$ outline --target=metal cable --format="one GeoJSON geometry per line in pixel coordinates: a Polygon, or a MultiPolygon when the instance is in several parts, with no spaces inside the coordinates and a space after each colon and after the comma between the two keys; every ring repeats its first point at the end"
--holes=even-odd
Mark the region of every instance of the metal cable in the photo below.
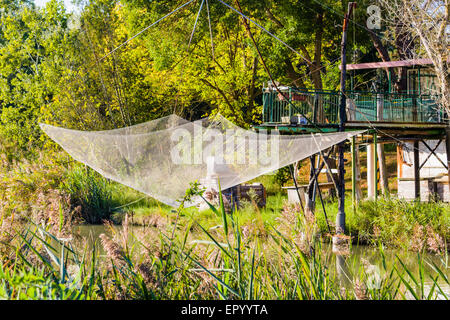
{"type": "Polygon", "coordinates": [[[206,0],[206,4],[208,17],[208,21],[210,36],[212,52],[212,57],[214,61],[215,58],[215,50],[214,46],[213,35],[211,23],[210,13],[208,0],[206,0]]]}
{"type": "Polygon", "coordinates": [[[193,2],[195,0],[191,0],[177,8],[164,16],[142,30],[121,44],[108,53],[97,61],[101,61],[113,53],[120,48],[128,43],[153,26],[157,24],[161,21],[175,13],[186,6],[193,2]]]}
{"type": "Polygon", "coordinates": [[[310,60],[306,58],[296,50],[283,41],[258,23],[242,13],[233,7],[226,3],[221,0],[218,0],[218,1],[232,10],[247,20],[248,20],[254,24],[262,30],[281,43],[295,53],[311,64],[313,63],[310,60]]]}
{"type": "Polygon", "coordinates": [[[192,40],[197,26],[199,17],[202,9],[205,2],[205,0],[202,0],[199,11],[198,12],[195,21],[193,29],[191,33],[188,45],[188,50],[187,48],[188,53],[190,48],[191,42],[192,40]]]}

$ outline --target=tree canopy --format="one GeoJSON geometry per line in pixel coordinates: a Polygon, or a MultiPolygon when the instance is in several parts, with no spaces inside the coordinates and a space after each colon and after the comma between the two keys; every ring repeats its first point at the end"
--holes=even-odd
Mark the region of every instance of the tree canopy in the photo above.
{"type": "MultiPolygon", "coordinates": [[[[37,8],[30,0],[2,0],[0,4],[0,136],[2,148],[10,148],[18,154],[27,154],[37,146],[47,143],[36,124],[41,121],[77,129],[98,130],[127,126],[174,113],[189,119],[196,119],[209,114],[219,112],[237,124],[245,127],[261,121],[262,95],[263,84],[269,80],[265,64],[274,80],[286,85],[322,90],[339,88],[340,45],[343,15],[349,2],[344,0],[239,0],[193,0],[187,4],[188,0],[93,0],[80,3],[80,13],[67,13],[62,1],[51,0],[42,8],[37,8]],[[243,14],[251,18],[250,30],[246,30],[243,18],[225,4],[241,9],[243,14]],[[153,26],[145,29],[168,14],[170,15],[153,26]],[[250,36],[255,39],[256,47],[250,36]]],[[[350,26],[348,62],[377,61],[377,50],[373,43],[375,38],[367,36],[367,3],[359,6],[353,17],[350,26]]],[[[365,88],[369,75],[355,75],[354,88],[365,88]]]]}

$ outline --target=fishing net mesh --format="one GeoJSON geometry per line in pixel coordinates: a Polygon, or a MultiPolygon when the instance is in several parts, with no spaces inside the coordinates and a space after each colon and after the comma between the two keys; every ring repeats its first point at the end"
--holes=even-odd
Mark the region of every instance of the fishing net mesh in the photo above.
{"type": "Polygon", "coordinates": [[[220,115],[191,122],[174,115],[166,117],[130,127],[104,131],[83,131],[67,129],[46,124],[40,124],[42,130],[76,160],[90,167],[105,177],[130,187],[171,206],[178,207],[181,199],[192,182],[198,181],[204,188],[218,190],[224,190],[306,158],[365,131],[360,131],[307,135],[280,135],[273,131],[269,132],[246,130],[235,125],[220,115]]]}

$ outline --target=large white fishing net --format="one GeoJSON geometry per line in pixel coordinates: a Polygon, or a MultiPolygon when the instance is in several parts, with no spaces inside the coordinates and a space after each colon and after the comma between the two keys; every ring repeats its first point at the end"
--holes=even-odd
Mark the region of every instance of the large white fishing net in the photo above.
{"type": "Polygon", "coordinates": [[[207,189],[219,189],[224,190],[308,157],[363,132],[361,131],[307,135],[280,135],[273,132],[257,132],[243,129],[235,125],[220,115],[191,122],[174,115],[129,127],[104,131],[81,131],[62,128],[40,123],[42,130],[74,158],[90,167],[105,177],[128,186],[171,206],[177,207],[191,182],[197,181],[207,189]]]}

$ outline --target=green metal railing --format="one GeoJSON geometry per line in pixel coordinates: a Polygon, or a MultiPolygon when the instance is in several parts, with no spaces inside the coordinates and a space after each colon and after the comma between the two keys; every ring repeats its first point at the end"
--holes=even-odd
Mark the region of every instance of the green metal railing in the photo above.
{"type": "MultiPolygon", "coordinates": [[[[443,110],[438,103],[438,95],[423,95],[396,93],[378,93],[354,91],[347,91],[347,120],[363,122],[423,122],[442,123],[446,122],[443,110]]],[[[339,124],[339,113],[340,93],[336,91],[314,91],[303,89],[290,88],[281,90],[283,95],[279,94],[275,89],[263,89],[263,123],[290,123],[290,116],[303,115],[316,124],[339,124]]]]}

